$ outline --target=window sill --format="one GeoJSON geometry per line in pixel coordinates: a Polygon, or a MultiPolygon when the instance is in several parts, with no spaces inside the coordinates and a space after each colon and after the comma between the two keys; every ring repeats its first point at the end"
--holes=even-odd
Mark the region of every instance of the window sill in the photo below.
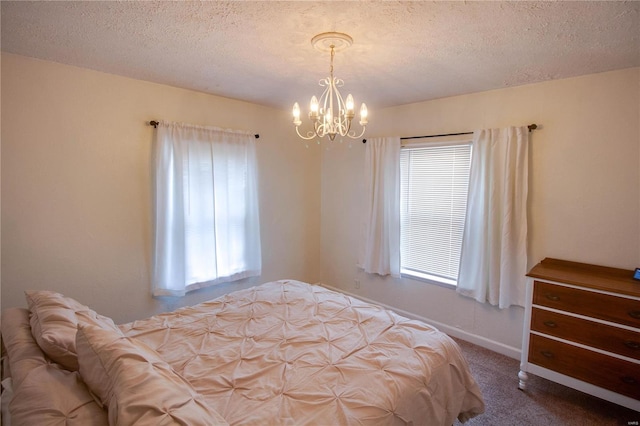
{"type": "Polygon", "coordinates": [[[436,285],[447,288],[455,289],[457,285],[456,281],[432,275],[409,270],[403,269],[399,272],[401,272],[401,277],[436,285]]]}

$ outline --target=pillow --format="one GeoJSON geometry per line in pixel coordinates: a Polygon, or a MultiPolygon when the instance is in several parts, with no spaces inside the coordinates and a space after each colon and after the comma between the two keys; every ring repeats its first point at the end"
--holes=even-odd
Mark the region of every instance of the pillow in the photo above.
{"type": "Polygon", "coordinates": [[[11,422],[16,425],[61,426],[108,426],[107,413],[98,405],[76,371],[72,372],[65,370],[54,364],[46,363],[43,359],[43,364],[30,370],[29,374],[15,391],[13,397],[9,403],[9,408],[11,415],[11,422]]]}
{"type": "Polygon", "coordinates": [[[109,425],[133,425],[140,426],[173,425],[177,424],[198,426],[227,425],[226,421],[214,410],[208,406],[203,397],[194,390],[190,383],[175,372],[155,351],[138,339],[125,337],[119,330],[110,330],[88,325],[79,325],[76,342],[81,377],[100,401],[108,407],[109,425]]]}
{"type": "MultiPolygon", "coordinates": [[[[10,364],[10,371],[5,368],[4,373],[12,377],[2,380],[3,388],[6,380],[10,380],[13,387],[13,397],[7,394],[5,389],[1,396],[3,406],[8,403],[10,415],[11,425],[61,426],[108,426],[107,412],[98,405],[77,371],[73,372],[65,370],[62,366],[50,362],[39,347],[32,335],[29,323],[29,311],[22,308],[9,308],[2,311],[1,322],[2,339],[10,364]]],[[[9,417],[2,417],[2,423],[9,426],[9,417]]]]}
{"type": "Polygon", "coordinates": [[[33,336],[40,347],[47,356],[67,369],[73,371],[78,371],[78,366],[75,345],[75,340],[78,324],[90,324],[112,330],[119,330],[110,318],[100,315],[86,306],[73,299],[51,291],[25,291],[28,306],[31,313],[30,322],[33,336]]]}

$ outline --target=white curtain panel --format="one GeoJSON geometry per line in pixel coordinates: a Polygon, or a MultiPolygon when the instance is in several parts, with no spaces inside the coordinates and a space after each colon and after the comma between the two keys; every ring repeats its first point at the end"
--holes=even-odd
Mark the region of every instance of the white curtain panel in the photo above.
{"type": "Polygon", "coordinates": [[[177,123],[159,122],[154,148],[155,160],[155,230],[152,291],[155,296],[179,296],[197,288],[259,275],[261,271],[261,254],[257,183],[257,169],[255,149],[255,137],[246,133],[177,123]]]}
{"type": "Polygon", "coordinates": [[[399,137],[388,137],[367,139],[365,151],[365,196],[363,234],[361,240],[359,253],[358,266],[366,272],[384,275],[400,276],[400,150],[401,146],[399,137]]]}
{"type": "Polygon", "coordinates": [[[511,305],[524,306],[527,260],[527,205],[528,183],[528,128],[524,126],[475,131],[473,138],[471,167],[466,219],[457,289],[458,293],[474,298],[478,301],[505,308],[511,305]]]}

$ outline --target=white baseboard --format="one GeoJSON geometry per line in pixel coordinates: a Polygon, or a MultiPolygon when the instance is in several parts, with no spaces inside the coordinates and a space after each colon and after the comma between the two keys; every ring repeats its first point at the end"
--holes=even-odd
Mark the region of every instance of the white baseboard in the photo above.
{"type": "Polygon", "coordinates": [[[517,360],[521,360],[521,350],[517,348],[471,333],[465,330],[442,323],[380,302],[350,292],[345,290],[321,283],[316,284],[337,292],[343,293],[366,302],[378,305],[395,312],[402,316],[424,322],[433,326],[445,333],[451,336],[474,344],[509,357],[517,360]]]}

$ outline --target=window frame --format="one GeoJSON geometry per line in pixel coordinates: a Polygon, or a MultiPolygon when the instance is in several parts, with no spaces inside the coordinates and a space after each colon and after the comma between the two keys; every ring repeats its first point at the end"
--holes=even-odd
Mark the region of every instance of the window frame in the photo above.
{"type": "MultiPolygon", "coordinates": [[[[402,259],[402,221],[400,221],[400,277],[423,282],[447,288],[454,289],[457,287],[457,279],[455,280],[426,272],[416,270],[403,266],[402,259]]],[[[425,148],[431,148],[455,146],[466,145],[470,147],[469,164],[469,179],[470,177],[470,171],[473,153],[472,137],[461,139],[457,136],[456,139],[448,140],[441,140],[422,142],[414,142],[401,145],[401,151],[406,150],[425,148]]],[[[464,221],[466,222],[466,206],[464,221]]],[[[467,186],[470,184],[468,180],[467,186]]],[[[402,211],[402,204],[400,208],[402,211]]],[[[402,194],[402,185],[401,192],[402,194]]]]}

